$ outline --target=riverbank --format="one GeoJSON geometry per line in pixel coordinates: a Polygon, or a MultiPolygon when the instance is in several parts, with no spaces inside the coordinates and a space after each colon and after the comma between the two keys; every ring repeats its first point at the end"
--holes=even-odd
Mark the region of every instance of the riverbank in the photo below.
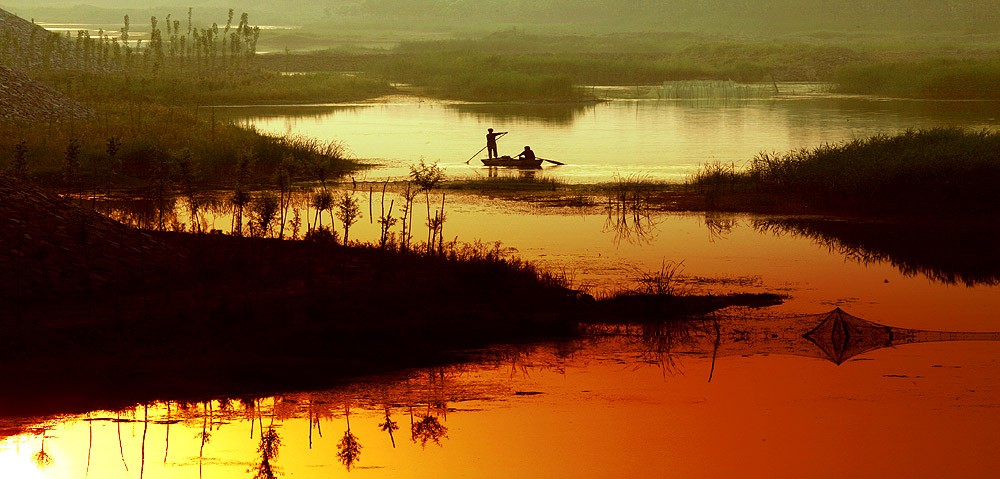
{"type": "Polygon", "coordinates": [[[292,241],[213,234],[159,233],[132,229],[25,182],[0,176],[3,270],[0,274],[0,306],[5,311],[0,365],[9,393],[0,396],[0,407],[7,411],[100,407],[162,397],[200,397],[318,387],[370,373],[462,360],[471,351],[493,344],[573,337],[578,323],[606,318],[661,319],[708,312],[730,304],[774,304],[776,296],[655,299],[646,310],[634,304],[643,297],[632,294],[628,310],[568,288],[562,280],[489,245],[453,245],[438,255],[381,250],[373,246],[344,246],[324,241],[292,241]]]}

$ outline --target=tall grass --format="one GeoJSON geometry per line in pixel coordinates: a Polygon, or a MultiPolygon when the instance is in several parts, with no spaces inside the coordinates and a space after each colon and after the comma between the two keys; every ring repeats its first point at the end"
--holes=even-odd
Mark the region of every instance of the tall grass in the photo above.
{"type": "Polygon", "coordinates": [[[290,159],[297,179],[316,179],[317,175],[328,176],[354,170],[359,165],[347,159],[344,147],[338,143],[324,143],[314,139],[295,136],[276,137],[263,134],[253,129],[214,121],[209,109],[170,107],[152,104],[124,103],[118,102],[96,106],[97,115],[92,120],[42,124],[5,124],[0,130],[0,155],[8,169],[15,169],[56,185],[85,178],[84,184],[101,184],[101,189],[139,187],[155,176],[159,160],[166,161],[171,179],[189,186],[200,184],[229,184],[237,167],[240,150],[249,151],[254,159],[252,184],[270,182],[284,160],[290,159]],[[67,173],[66,150],[74,141],[70,179],[58,173],[67,173]]]}
{"type": "Polygon", "coordinates": [[[764,195],[779,195],[819,208],[847,210],[865,213],[1000,213],[1000,199],[995,192],[1000,180],[1000,133],[988,130],[972,131],[956,128],[938,128],[927,130],[911,130],[895,136],[879,135],[838,144],[773,154],[760,153],[741,170],[710,166],[694,176],[690,183],[699,188],[711,187],[718,193],[746,192],[764,195]]]}
{"type": "Polygon", "coordinates": [[[362,51],[331,51],[262,56],[257,65],[288,71],[362,71],[376,78],[386,78],[427,88],[433,95],[481,101],[508,100],[577,100],[587,98],[586,92],[578,89],[578,85],[617,85],[660,84],[665,81],[704,80],[731,81],[745,83],[778,80],[826,80],[837,66],[866,60],[870,55],[839,45],[818,45],[804,41],[734,41],[691,34],[626,34],[583,36],[561,36],[529,34],[514,30],[477,38],[405,42],[388,52],[362,51]]]}
{"type": "Polygon", "coordinates": [[[834,76],[837,92],[912,98],[960,99],[1000,99],[1000,58],[975,59],[929,58],[915,61],[878,63],[847,66],[841,67],[834,76]]]}
{"type": "Polygon", "coordinates": [[[206,76],[194,72],[151,75],[139,73],[129,75],[82,71],[44,71],[34,73],[34,78],[54,86],[58,90],[83,102],[137,101],[174,105],[215,105],[338,102],[370,98],[390,93],[395,90],[386,81],[361,74],[331,73],[333,72],[286,75],[259,69],[249,69],[238,72],[206,76]]]}
{"type": "Polygon", "coordinates": [[[513,173],[517,174],[499,174],[489,176],[449,182],[445,187],[454,190],[470,189],[476,191],[488,191],[492,192],[503,191],[517,192],[530,191],[554,191],[558,188],[565,185],[563,181],[556,178],[536,175],[536,170],[521,170],[513,173]]]}
{"type": "MultiPolygon", "coordinates": [[[[567,77],[572,85],[658,85],[664,82],[705,81],[737,82],[741,84],[798,81],[838,82],[844,92],[939,98],[996,98],[997,61],[991,57],[996,41],[979,37],[930,38],[893,35],[838,35],[826,31],[777,39],[733,38],[720,35],[681,33],[626,33],[602,35],[551,35],[526,33],[522,30],[507,30],[480,37],[443,40],[407,41],[386,52],[371,50],[344,50],[262,56],[257,64],[288,71],[364,71],[374,76],[430,88],[435,95],[471,99],[534,99],[542,96],[540,85],[524,80],[520,75],[542,79],[555,75],[567,77]],[[892,62],[886,59],[909,58],[907,62],[892,62]]],[[[573,98],[571,91],[560,89],[547,93],[555,99],[573,98]]]]}

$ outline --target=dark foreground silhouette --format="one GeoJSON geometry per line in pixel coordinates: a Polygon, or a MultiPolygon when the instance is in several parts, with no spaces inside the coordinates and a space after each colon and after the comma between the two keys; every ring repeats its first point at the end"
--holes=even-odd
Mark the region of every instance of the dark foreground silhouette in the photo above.
{"type": "MultiPolygon", "coordinates": [[[[595,315],[629,312],[632,316],[700,313],[735,303],[755,302],[754,297],[672,299],[629,297],[627,308],[609,301],[596,302],[522,262],[498,257],[475,247],[438,257],[366,247],[345,247],[322,241],[289,241],[216,235],[144,232],[129,228],[32,186],[0,176],[0,252],[5,266],[0,272],[0,329],[0,377],[4,377],[0,407],[5,413],[84,410],[160,398],[193,398],[328,386],[352,377],[393,369],[432,365],[468,358],[471,350],[495,343],[520,342],[576,335],[579,322],[595,315]]],[[[778,297],[764,296],[760,303],[773,303],[778,297]]]]}

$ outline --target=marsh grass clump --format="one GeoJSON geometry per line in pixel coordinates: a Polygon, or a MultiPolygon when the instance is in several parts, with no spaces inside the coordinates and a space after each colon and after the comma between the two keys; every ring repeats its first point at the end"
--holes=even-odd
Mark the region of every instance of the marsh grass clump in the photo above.
{"type": "Polygon", "coordinates": [[[657,93],[658,97],[662,99],[714,99],[737,100],[771,98],[776,92],[776,87],[769,84],[750,84],[740,83],[730,80],[687,80],[685,81],[668,81],[663,83],[657,93]]]}
{"type": "Polygon", "coordinates": [[[621,214],[635,214],[648,210],[654,194],[670,187],[668,183],[647,178],[640,175],[631,175],[626,177],[616,174],[611,182],[597,185],[600,192],[605,196],[608,208],[616,210],[621,214]]]}
{"type": "Polygon", "coordinates": [[[605,197],[604,209],[607,216],[604,231],[609,232],[614,232],[616,244],[624,240],[630,243],[639,243],[647,241],[654,237],[655,229],[655,222],[651,213],[656,202],[655,195],[667,187],[665,183],[638,176],[623,177],[616,174],[612,182],[598,185],[599,190],[605,197]]]}
{"type": "Polygon", "coordinates": [[[675,296],[685,294],[686,290],[682,286],[680,279],[683,271],[683,261],[679,262],[672,262],[664,261],[659,270],[650,272],[640,271],[640,275],[636,280],[638,287],[634,290],[635,293],[654,296],[675,296]]]}
{"type": "MultiPolygon", "coordinates": [[[[704,195],[708,207],[715,207],[717,197],[721,194],[733,191],[739,182],[739,178],[735,163],[724,163],[717,161],[703,165],[697,170],[688,183],[694,186],[696,191],[704,195]]],[[[765,161],[769,161],[771,157],[764,153],[762,153],[757,156],[765,161]]]]}
{"type": "Polygon", "coordinates": [[[988,130],[972,131],[959,128],[936,128],[927,130],[910,130],[894,136],[879,135],[838,144],[774,154],[760,153],[740,171],[714,167],[705,168],[691,179],[689,184],[697,189],[724,194],[735,193],[756,195],[760,198],[780,197],[816,208],[878,214],[975,214],[1000,212],[1000,200],[994,192],[1000,179],[1000,133],[988,130]]]}
{"type": "Polygon", "coordinates": [[[346,148],[338,142],[326,142],[294,135],[274,136],[230,123],[213,121],[212,115],[203,108],[182,108],[151,104],[136,104],[124,102],[103,104],[95,108],[99,119],[95,121],[42,124],[9,124],[0,122],[0,154],[4,159],[20,154],[27,175],[61,189],[87,185],[102,185],[106,188],[125,189],[138,188],[147,183],[155,172],[158,157],[174,162],[183,157],[197,173],[194,178],[196,186],[228,184],[242,154],[250,154],[255,158],[253,174],[249,181],[255,185],[270,183],[283,163],[292,165],[291,180],[312,179],[320,169],[324,179],[334,178],[361,166],[348,159],[346,148]],[[67,147],[75,141],[72,151],[67,147]]]}
{"type": "MultiPolygon", "coordinates": [[[[464,264],[476,272],[477,281],[505,283],[501,278],[520,278],[530,280],[523,283],[530,288],[556,289],[568,287],[569,282],[565,275],[560,275],[539,269],[535,264],[519,257],[513,248],[505,247],[500,241],[485,243],[477,240],[472,243],[464,243],[455,241],[447,243],[441,256],[450,262],[464,264]]],[[[518,281],[510,281],[509,285],[514,285],[518,281]]]]}
{"type": "Polygon", "coordinates": [[[534,170],[526,170],[528,174],[508,175],[494,175],[472,179],[453,181],[446,187],[450,189],[460,190],[467,189],[481,191],[555,191],[560,187],[565,185],[564,181],[555,178],[534,174],[534,170]]]}
{"type": "Polygon", "coordinates": [[[1000,58],[945,58],[937,57],[901,62],[864,63],[844,66],[838,69],[833,78],[837,92],[911,98],[1000,100],[1000,58]]]}

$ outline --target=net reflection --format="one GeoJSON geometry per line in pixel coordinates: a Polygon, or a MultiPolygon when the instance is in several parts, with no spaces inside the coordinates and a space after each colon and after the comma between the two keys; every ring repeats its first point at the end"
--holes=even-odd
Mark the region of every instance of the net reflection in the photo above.
{"type": "Polygon", "coordinates": [[[799,316],[761,318],[759,314],[713,313],[696,319],[646,322],[637,324],[592,324],[587,326],[591,338],[614,338],[640,348],[644,362],[663,366],[665,370],[676,370],[679,366],[678,358],[683,356],[710,357],[714,360],[721,357],[764,355],[789,355],[821,359],[840,365],[856,357],[875,350],[915,343],[950,341],[1000,341],[1000,332],[928,331],[887,326],[851,315],[838,307],[826,313],[799,316]]]}

